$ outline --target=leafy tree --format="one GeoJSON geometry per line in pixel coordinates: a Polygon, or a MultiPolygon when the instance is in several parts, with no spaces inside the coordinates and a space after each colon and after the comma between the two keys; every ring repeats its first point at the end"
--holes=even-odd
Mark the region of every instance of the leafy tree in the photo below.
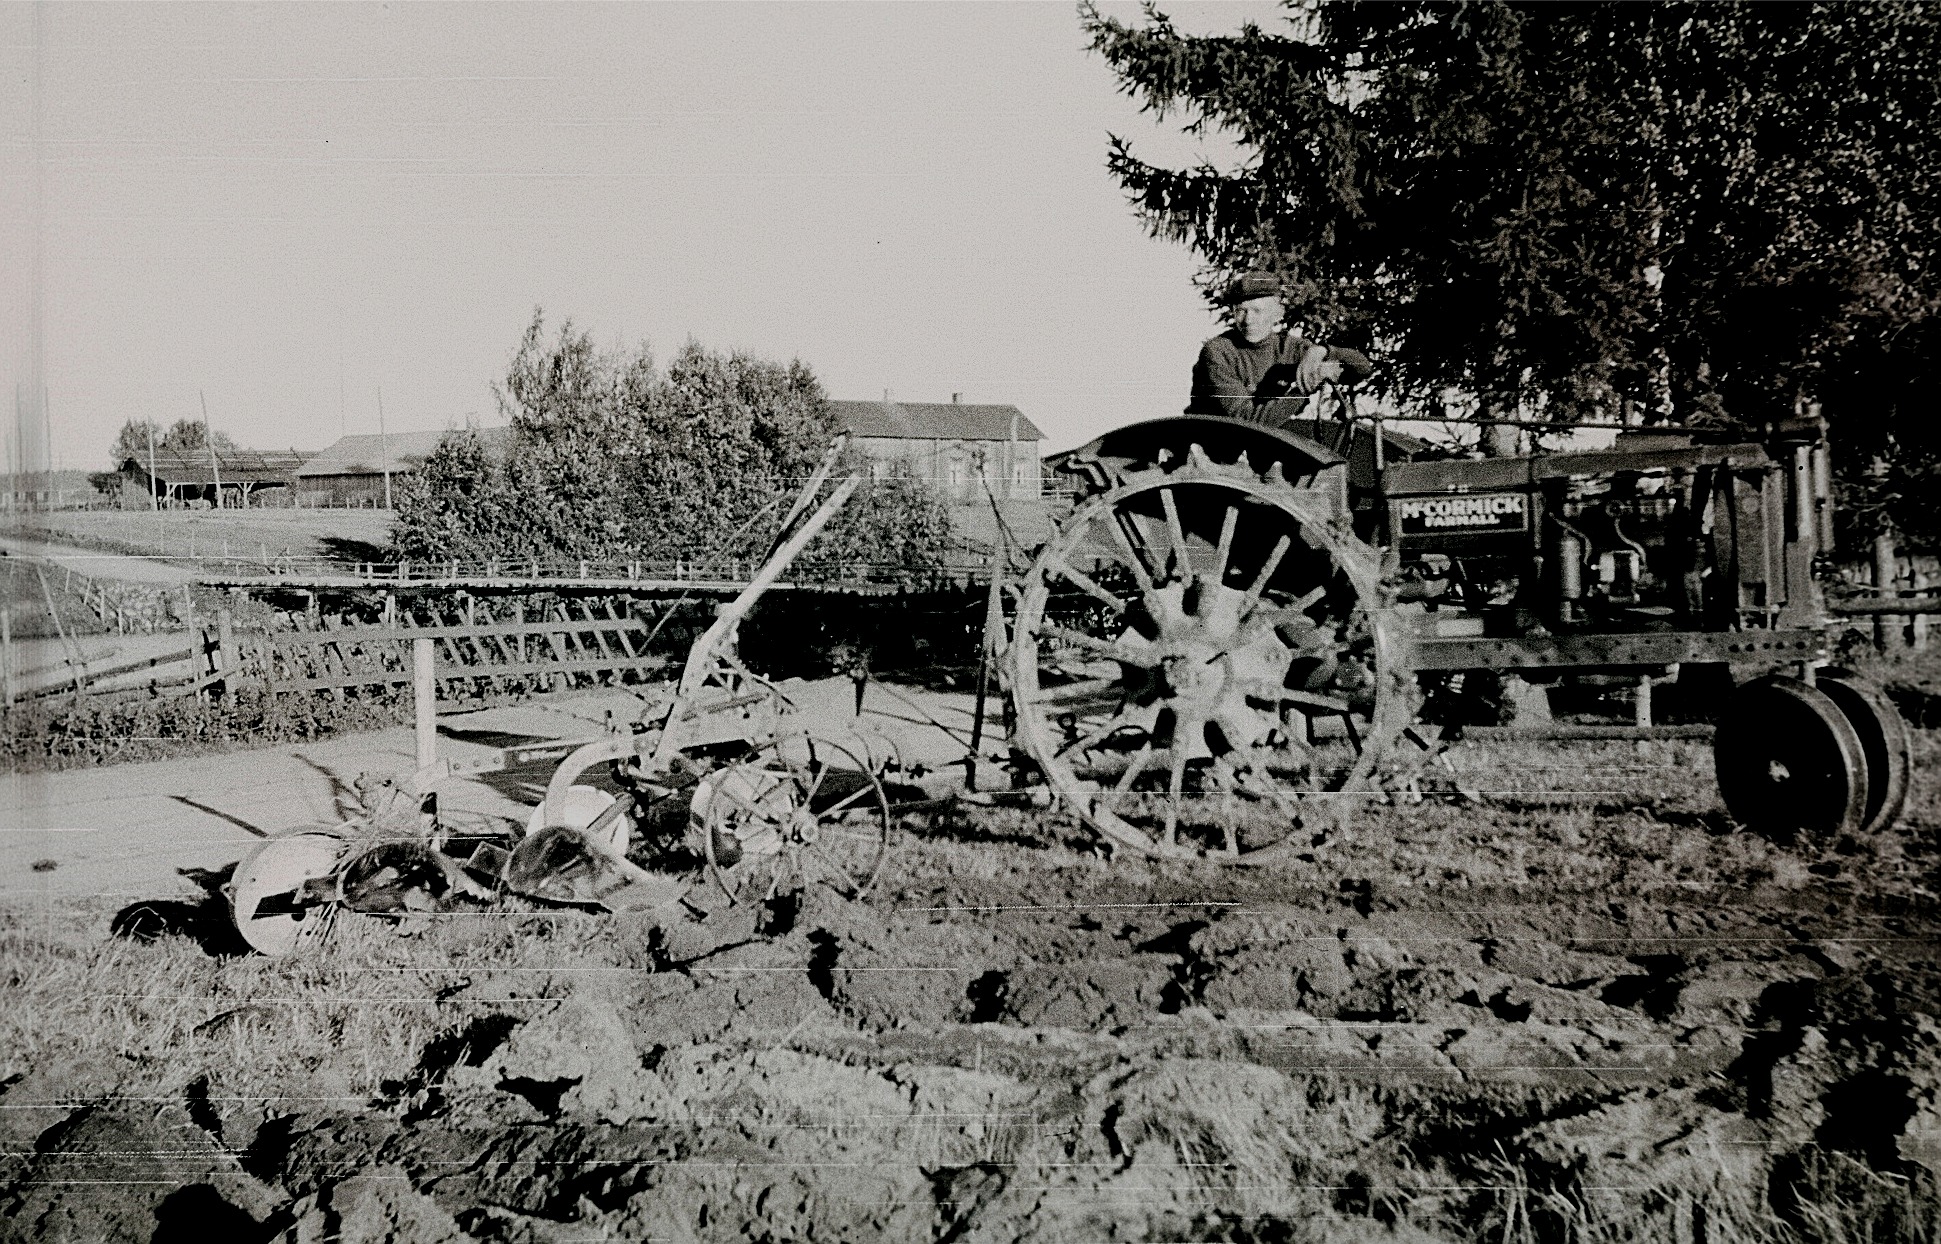
{"type": "Polygon", "coordinates": [[[939,565],[953,537],[949,514],[931,486],[917,477],[907,464],[897,463],[886,477],[873,478],[864,457],[852,450],[842,467],[863,476],[864,482],[800,559],[804,569],[858,565],[923,568],[939,565]]]}
{"type": "MultiPolygon", "coordinates": [[[[567,322],[550,341],[541,316],[534,315],[497,393],[512,430],[502,459],[471,435],[453,433],[403,487],[393,539],[402,556],[435,558],[546,557],[706,561],[756,556],[773,536],[793,495],[820,461],[835,430],[819,382],[801,362],[780,365],[739,353],[719,354],[689,342],[662,371],[644,347],[632,353],[598,350],[590,336],[567,322]]],[[[822,561],[890,563],[911,570],[939,565],[949,535],[942,503],[905,480],[862,489],[820,539],[814,555],[822,561]]]]}
{"type": "Polygon", "coordinates": [[[151,429],[158,447],[163,433],[159,426],[148,420],[131,420],[126,421],[118,433],[110,449],[110,459],[112,467],[117,470],[130,459],[145,461],[149,450],[151,429]]]}
{"type": "Polygon", "coordinates": [[[1849,478],[1892,437],[1903,447],[1927,430],[1902,427],[1933,370],[1934,260],[1941,231],[1934,118],[1941,102],[1941,10],[1915,3],[1848,5],[1426,3],[1315,2],[1291,7],[1284,30],[1185,36],[1155,9],[1137,26],[1083,11],[1091,43],[1149,111],[1234,140],[1245,156],[1238,169],[1155,167],[1114,137],[1107,164],[1156,235],[1190,244],[1203,258],[1208,292],[1254,264],[1278,266],[1295,288],[1297,309],[1318,334],[1377,347],[1396,398],[1439,414],[1449,390],[1488,408],[1579,420],[1620,416],[1757,425],[1812,397],[1825,403],[1849,478]]]}
{"type": "Polygon", "coordinates": [[[530,555],[534,552],[523,527],[524,514],[508,484],[504,462],[473,430],[448,432],[418,470],[399,480],[393,541],[402,557],[417,558],[479,560],[530,555]]]}
{"type": "Polygon", "coordinates": [[[206,449],[212,438],[218,450],[228,451],[238,448],[229,435],[219,430],[211,432],[202,421],[182,419],[165,429],[153,420],[130,420],[124,423],[111,447],[112,465],[117,470],[129,459],[145,463],[149,454],[151,432],[156,453],[187,453],[206,449]]]}
{"type": "MultiPolygon", "coordinates": [[[[652,450],[633,461],[626,483],[637,503],[626,520],[638,541],[696,556],[712,551],[742,553],[755,542],[748,539],[741,548],[719,548],[718,540],[750,523],[761,507],[792,495],[819,462],[836,431],[819,384],[803,364],[776,365],[738,353],[722,356],[689,342],[670,364],[663,383],[640,395],[635,408],[652,450]]],[[[773,523],[758,523],[750,535],[764,541],[773,523]]]]}

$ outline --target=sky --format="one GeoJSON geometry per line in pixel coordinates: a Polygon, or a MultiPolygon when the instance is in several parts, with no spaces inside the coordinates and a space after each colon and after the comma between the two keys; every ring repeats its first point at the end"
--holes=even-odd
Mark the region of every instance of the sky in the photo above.
{"type": "MultiPolygon", "coordinates": [[[[491,391],[536,307],[616,347],[646,343],[664,360],[686,341],[808,363],[833,398],[1013,403],[1059,448],[1183,407],[1197,344],[1220,328],[1191,283],[1197,261],[1183,245],[1151,239],[1104,168],[1109,132],[1162,161],[1231,160],[1141,113],[1086,41],[1071,3],[327,4],[34,4],[0,3],[0,243],[5,380],[30,426],[7,440],[8,467],[39,465],[29,395],[39,375],[55,467],[101,469],[124,420],[201,418],[248,447],[318,449],[349,432],[403,431],[504,422],[491,391]]],[[[1182,29],[1219,30],[1277,17],[1265,3],[1169,5],[1182,29]]]]}

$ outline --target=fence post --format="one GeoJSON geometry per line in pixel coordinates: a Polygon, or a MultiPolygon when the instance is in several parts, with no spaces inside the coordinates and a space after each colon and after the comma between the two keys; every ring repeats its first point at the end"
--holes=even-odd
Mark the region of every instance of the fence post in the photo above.
{"type": "Polygon", "coordinates": [[[413,693],[417,767],[421,772],[430,768],[437,762],[437,745],[435,699],[436,691],[433,644],[430,638],[414,638],[412,642],[413,652],[413,693]]]}
{"type": "MultiPolygon", "coordinates": [[[[1912,617],[1910,627],[1910,643],[1913,650],[1920,651],[1926,650],[1928,641],[1929,615],[1917,614],[1912,617]]],[[[1932,585],[1930,574],[1919,562],[1910,562],[1910,585],[1919,595],[1924,595],[1932,585]]]]}
{"type": "MultiPolygon", "coordinates": [[[[1891,596],[1897,593],[1897,560],[1894,536],[1891,530],[1884,528],[1876,534],[1873,544],[1873,586],[1879,596],[1891,596]]],[[[1875,614],[1876,645],[1883,652],[1892,652],[1901,648],[1902,617],[1894,614],[1875,614]]]]}
{"type": "Polygon", "coordinates": [[[230,682],[237,664],[234,640],[232,615],[226,607],[218,610],[218,633],[217,672],[221,677],[221,684],[225,695],[231,691],[230,682]]]}
{"type": "Polygon", "coordinates": [[[0,687],[3,687],[5,704],[11,706],[14,701],[14,661],[10,619],[11,609],[4,604],[0,604],[0,687]]]}

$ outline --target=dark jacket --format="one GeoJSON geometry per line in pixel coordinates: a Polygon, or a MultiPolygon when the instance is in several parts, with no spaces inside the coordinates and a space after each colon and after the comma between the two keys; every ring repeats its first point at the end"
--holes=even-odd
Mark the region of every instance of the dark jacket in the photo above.
{"type": "Polygon", "coordinates": [[[1342,363],[1344,381],[1360,381],[1373,373],[1368,357],[1353,349],[1315,345],[1290,334],[1279,333],[1258,344],[1249,343],[1235,328],[1205,342],[1193,370],[1191,399],[1184,413],[1220,415],[1276,426],[1303,413],[1309,396],[1322,385],[1321,366],[1330,359],[1342,363]]]}

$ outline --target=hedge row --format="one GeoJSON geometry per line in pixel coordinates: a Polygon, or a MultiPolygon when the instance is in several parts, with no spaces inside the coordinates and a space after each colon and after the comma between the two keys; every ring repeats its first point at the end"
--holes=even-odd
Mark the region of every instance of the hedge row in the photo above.
{"type": "Polygon", "coordinates": [[[140,699],[66,698],[39,700],[0,710],[0,752],[15,772],[56,770],[223,752],[278,742],[308,742],[347,732],[381,728],[411,721],[409,688],[348,694],[342,702],[322,696],[272,696],[262,688],[242,685],[232,694],[210,698],[191,696],[140,699]]]}

